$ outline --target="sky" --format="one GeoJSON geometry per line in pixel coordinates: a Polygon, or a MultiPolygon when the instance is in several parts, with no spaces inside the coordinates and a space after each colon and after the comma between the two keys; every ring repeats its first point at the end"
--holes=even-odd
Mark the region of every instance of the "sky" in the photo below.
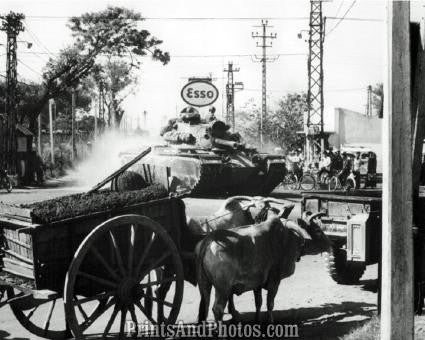
{"type": "MultiPolygon", "coordinates": [[[[308,51],[307,34],[310,5],[309,0],[152,0],[122,1],[40,0],[36,1],[2,0],[0,4],[0,14],[12,11],[25,13],[25,32],[20,34],[19,40],[29,41],[34,44],[29,50],[24,43],[20,43],[18,49],[18,76],[20,80],[40,81],[42,69],[49,57],[54,57],[63,48],[73,42],[66,24],[69,17],[104,9],[109,5],[122,6],[138,11],[146,18],[140,25],[150,31],[154,36],[163,40],[161,48],[171,53],[171,62],[165,66],[146,57],[142,59],[142,66],[139,72],[140,82],[132,96],[128,97],[124,105],[127,114],[134,123],[137,116],[147,110],[149,124],[155,125],[166,117],[172,117],[186,105],[180,97],[180,91],[189,77],[203,77],[211,75],[221,95],[215,105],[220,116],[225,107],[223,97],[226,81],[225,69],[229,60],[241,70],[234,75],[235,81],[244,82],[244,90],[236,93],[235,101],[236,111],[252,98],[258,105],[261,101],[261,64],[253,62],[252,56],[261,52],[251,34],[257,30],[262,18],[267,19],[271,27],[269,33],[277,33],[277,38],[273,40],[273,47],[268,49],[268,53],[281,56],[267,65],[268,102],[271,108],[276,107],[278,100],[288,93],[307,91],[307,55],[308,51]],[[297,37],[299,32],[303,33],[302,40],[297,37]]],[[[341,107],[365,113],[367,86],[383,81],[385,34],[385,1],[361,0],[335,0],[323,3],[327,34],[324,44],[324,86],[325,124],[329,130],[333,128],[332,113],[335,107],[341,107]],[[343,17],[346,13],[343,21],[331,17],[343,17]]],[[[0,74],[5,74],[5,55],[0,51],[0,74]]],[[[416,3],[413,16],[422,17],[422,3],[416,3]]],[[[0,34],[0,44],[5,44],[5,34],[0,34]]]]}

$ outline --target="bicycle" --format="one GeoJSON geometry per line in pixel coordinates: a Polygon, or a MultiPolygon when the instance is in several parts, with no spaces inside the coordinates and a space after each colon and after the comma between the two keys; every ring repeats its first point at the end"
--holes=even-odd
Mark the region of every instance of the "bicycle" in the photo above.
{"type": "Polygon", "coordinates": [[[7,170],[0,170],[0,186],[5,189],[6,189],[9,194],[12,190],[12,183],[7,174],[7,170]]]}
{"type": "Polygon", "coordinates": [[[305,191],[310,191],[316,188],[317,182],[315,176],[309,172],[304,172],[300,179],[298,188],[299,188],[305,191]]]}
{"type": "Polygon", "coordinates": [[[353,172],[350,172],[350,173],[347,177],[344,182],[344,184],[342,184],[337,175],[332,176],[329,181],[328,187],[329,191],[333,191],[342,190],[348,192],[352,189],[356,189],[356,183],[353,172]]]}

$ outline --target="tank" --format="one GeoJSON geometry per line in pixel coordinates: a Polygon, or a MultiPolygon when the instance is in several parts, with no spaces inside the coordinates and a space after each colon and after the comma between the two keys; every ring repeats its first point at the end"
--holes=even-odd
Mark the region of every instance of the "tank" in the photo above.
{"type": "Polygon", "coordinates": [[[161,145],[154,146],[151,152],[135,171],[146,173],[147,166],[153,174],[168,167],[168,181],[171,191],[180,192],[190,192],[190,195],[198,197],[220,195],[268,195],[283,179],[286,173],[285,161],[283,156],[259,152],[255,149],[246,146],[239,133],[230,133],[230,127],[222,121],[216,119],[213,114],[201,120],[199,113],[191,111],[182,113],[179,118],[170,120],[167,126],[162,129],[161,134],[165,143],[161,145]]]}

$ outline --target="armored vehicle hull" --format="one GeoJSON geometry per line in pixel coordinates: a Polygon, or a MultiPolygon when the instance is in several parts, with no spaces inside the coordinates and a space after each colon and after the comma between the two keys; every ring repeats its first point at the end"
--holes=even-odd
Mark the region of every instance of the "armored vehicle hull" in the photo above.
{"type": "MultiPolygon", "coordinates": [[[[281,156],[257,153],[231,152],[219,149],[205,149],[194,147],[185,147],[177,146],[154,146],[152,153],[144,159],[142,164],[136,165],[134,169],[138,173],[152,172],[153,176],[159,175],[155,173],[169,167],[168,179],[171,191],[188,191],[193,196],[238,195],[242,194],[249,195],[268,195],[282,181],[286,171],[284,160],[281,156]]],[[[130,159],[133,155],[127,154],[124,159],[130,159]]]]}

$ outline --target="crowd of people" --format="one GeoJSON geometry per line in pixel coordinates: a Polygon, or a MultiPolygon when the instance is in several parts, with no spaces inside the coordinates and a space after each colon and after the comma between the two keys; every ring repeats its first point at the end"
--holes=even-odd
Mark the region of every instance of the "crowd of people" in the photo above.
{"type": "Polygon", "coordinates": [[[305,169],[307,168],[315,170],[319,179],[323,178],[324,173],[329,177],[337,176],[341,184],[344,184],[349,175],[353,173],[356,183],[357,189],[360,184],[361,169],[363,165],[367,164],[367,174],[372,175],[376,174],[376,156],[373,152],[369,152],[367,159],[362,159],[360,152],[356,152],[354,156],[344,151],[340,153],[340,150],[336,149],[335,150],[331,147],[322,153],[316,152],[314,155],[311,163],[307,164],[303,153],[301,149],[296,150],[292,150],[286,155],[287,170],[292,172],[300,179],[305,169]]]}

